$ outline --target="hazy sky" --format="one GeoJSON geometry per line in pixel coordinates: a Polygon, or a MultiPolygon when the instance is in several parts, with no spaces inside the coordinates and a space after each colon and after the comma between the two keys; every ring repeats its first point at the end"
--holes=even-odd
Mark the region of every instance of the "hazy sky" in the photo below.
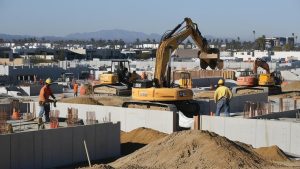
{"type": "Polygon", "coordinates": [[[290,36],[294,32],[300,39],[300,0],[199,0],[0,0],[0,33],[41,36],[46,35],[50,35],[63,36],[71,33],[96,31],[106,29],[122,29],[150,33],[157,33],[162,34],[167,30],[172,29],[186,17],[190,17],[194,22],[198,23],[201,32],[205,35],[211,35],[217,37],[228,37],[235,38],[239,36],[243,40],[253,40],[252,30],[256,30],[256,36],[266,35],[267,36],[290,36]]]}

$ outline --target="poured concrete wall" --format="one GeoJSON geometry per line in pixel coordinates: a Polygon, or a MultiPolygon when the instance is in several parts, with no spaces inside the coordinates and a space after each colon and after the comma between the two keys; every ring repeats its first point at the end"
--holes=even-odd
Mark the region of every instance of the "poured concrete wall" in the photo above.
{"type": "Polygon", "coordinates": [[[36,131],[19,133],[14,134],[0,135],[0,154],[1,158],[0,163],[0,168],[11,169],[25,169],[29,168],[33,169],[46,168],[51,168],[83,162],[87,161],[83,141],[84,140],[86,141],[91,161],[92,160],[96,160],[120,156],[120,123],[112,124],[114,123],[103,123],[101,124],[72,127],[36,131]]]}
{"type": "MultiPolygon", "coordinates": [[[[29,96],[38,96],[41,88],[44,86],[41,85],[33,85],[29,86],[20,86],[21,89],[29,96]]],[[[51,85],[51,89],[54,94],[61,93],[63,92],[63,86],[61,85],[55,84],[55,83],[51,85]]]]}
{"type": "MultiPolygon", "coordinates": [[[[244,106],[247,101],[256,102],[268,102],[268,94],[266,93],[259,93],[257,94],[245,95],[233,96],[233,97],[230,102],[230,112],[232,113],[243,112],[244,110],[244,106]]],[[[209,115],[211,111],[212,112],[215,112],[216,110],[216,104],[213,100],[209,99],[200,99],[202,100],[198,100],[200,104],[200,111],[202,115],[209,115]]]]}
{"type": "Polygon", "coordinates": [[[300,145],[299,147],[300,139],[300,123],[280,121],[268,120],[245,119],[241,118],[220,117],[212,116],[200,116],[200,126],[202,130],[207,130],[213,132],[226,137],[231,140],[235,141],[239,141],[247,144],[251,144],[254,148],[276,145],[284,151],[300,156],[300,145]]]}
{"type": "MultiPolygon", "coordinates": [[[[67,117],[67,112],[68,108],[74,108],[78,109],[78,117],[86,121],[86,111],[94,111],[96,115],[96,119],[100,122],[108,122],[106,121],[115,122],[121,122],[121,130],[127,132],[135,129],[141,127],[145,127],[160,131],[166,133],[171,133],[176,131],[176,113],[170,111],[148,110],[143,109],[127,108],[107,106],[94,105],[78,104],[62,103],[58,102],[55,109],[52,105],[52,110],[60,110],[60,117],[67,117]]],[[[40,109],[36,102],[36,110],[37,116],[40,109]]]]}

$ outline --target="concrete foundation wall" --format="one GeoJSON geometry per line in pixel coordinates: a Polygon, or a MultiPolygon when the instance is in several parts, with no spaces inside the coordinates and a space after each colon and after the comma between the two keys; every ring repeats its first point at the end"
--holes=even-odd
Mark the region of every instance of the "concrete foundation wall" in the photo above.
{"type": "MultiPolygon", "coordinates": [[[[41,85],[33,85],[29,86],[20,86],[20,88],[22,88],[25,93],[29,96],[38,96],[41,88],[44,86],[41,85]]],[[[63,92],[63,87],[62,85],[52,84],[51,87],[51,89],[54,94],[61,93],[63,92]]]]}
{"type": "MultiPolygon", "coordinates": [[[[176,113],[170,111],[148,110],[143,109],[127,108],[107,106],[94,105],[78,104],[62,103],[58,102],[55,109],[52,105],[51,110],[60,110],[60,117],[67,117],[67,112],[68,108],[74,108],[78,109],[78,117],[86,121],[86,111],[94,111],[96,115],[96,119],[100,122],[121,122],[121,130],[127,132],[135,129],[141,127],[145,127],[160,131],[166,133],[171,133],[176,131],[176,113]]],[[[38,115],[40,108],[36,102],[36,115],[38,115]]]]}
{"type": "MultiPolygon", "coordinates": [[[[266,93],[259,93],[257,94],[247,95],[233,96],[233,97],[230,102],[230,112],[232,113],[243,112],[244,110],[244,106],[246,102],[246,101],[259,102],[268,102],[268,94],[266,93]]],[[[216,110],[216,104],[213,100],[207,99],[201,99],[200,101],[199,99],[200,107],[200,111],[202,115],[209,115],[211,111],[212,112],[215,112],[216,110]]]]}
{"type": "Polygon", "coordinates": [[[51,168],[83,162],[87,161],[83,141],[84,139],[86,142],[91,160],[96,160],[120,156],[120,123],[112,124],[114,123],[103,123],[101,124],[91,125],[62,128],[19,133],[4,135],[0,135],[0,154],[1,158],[0,163],[0,168],[11,169],[25,169],[29,168],[33,169],[46,168],[51,168]]]}
{"type": "Polygon", "coordinates": [[[300,141],[300,123],[269,120],[244,119],[240,118],[216,117],[217,116],[200,116],[200,127],[202,130],[206,130],[214,132],[231,140],[235,141],[239,141],[247,144],[251,144],[254,148],[276,145],[286,152],[300,156],[300,149],[299,145],[300,141]]]}

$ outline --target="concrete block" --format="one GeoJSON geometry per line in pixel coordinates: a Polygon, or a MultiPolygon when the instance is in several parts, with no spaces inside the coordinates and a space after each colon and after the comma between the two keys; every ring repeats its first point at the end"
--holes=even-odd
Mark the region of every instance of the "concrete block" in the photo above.
{"type": "Polygon", "coordinates": [[[44,167],[43,164],[44,166],[43,160],[44,162],[43,155],[43,134],[42,132],[44,131],[33,131],[34,136],[34,140],[33,145],[34,143],[34,168],[37,169],[44,168],[44,167]]]}
{"type": "Polygon", "coordinates": [[[89,155],[91,160],[95,160],[95,142],[95,125],[89,125],[85,126],[80,126],[74,127],[72,128],[73,140],[72,147],[73,145],[73,163],[77,163],[85,161],[87,161],[86,152],[85,153],[84,142],[85,139],[89,152],[89,155]]]}
{"type": "Polygon", "coordinates": [[[44,162],[43,166],[48,168],[52,168],[57,166],[61,166],[70,164],[70,161],[71,163],[73,158],[72,155],[73,155],[72,148],[72,138],[73,140],[72,133],[72,129],[70,128],[61,128],[57,129],[51,129],[43,131],[43,162],[44,162]]]}
{"type": "Polygon", "coordinates": [[[206,130],[217,133],[218,135],[225,136],[225,117],[212,116],[208,116],[202,115],[204,116],[200,116],[200,122],[201,128],[202,130],[206,130]]]}
{"type": "Polygon", "coordinates": [[[0,158],[1,156],[0,164],[0,168],[6,169],[11,168],[11,155],[10,157],[11,152],[11,148],[10,144],[11,140],[11,134],[6,134],[8,135],[0,135],[0,158]]]}
{"type": "Polygon", "coordinates": [[[176,119],[174,119],[174,116],[176,116],[176,113],[169,111],[153,111],[147,110],[149,111],[145,112],[145,127],[152,128],[150,129],[158,130],[162,132],[170,134],[171,133],[175,131],[176,129],[173,125],[177,123],[176,119]],[[158,120],[159,119],[161,120],[158,120]]]}
{"type": "Polygon", "coordinates": [[[256,120],[245,119],[239,118],[228,118],[224,117],[225,121],[225,137],[226,137],[231,140],[238,141],[240,141],[247,144],[253,144],[255,141],[255,136],[256,120]]]}
{"type": "Polygon", "coordinates": [[[11,165],[11,169],[23,169],[34,168],[34,156],[31,155],[34,154],[34,133],[32,132],[23,132],[25,133],[11,134],[11,140],[10,144],[11,148],[11,160],[10,158],[11,165]]]}
{"type": "Polygon", "coordinates": [[[109,154],[107,154],[107,156],[112,157],[117,157],[121,155],[121,151],[120,134],[120,122],[112,124],[113,123],[108,123],[108,126],[110,126],[110,135],[109,133],[108,137],[110,141],[105,144],[108,146],[109,154]]]}
{"type": "Polygon", "coordinates": [[[110,140],[109,141],[108,135],[110,135],[110,129],[107,125],[112,123],[103,123],[101,124],[95,125],[95,158],[98,159],[102,159],[106,158],[106,155],[109,154],[109,150],[107,144],[108,143],[110,143],[111,145],[112,141],[110,140]],[[111,143],[109,142],[111,141],[111,143]]]}
{"type": "Polygon", "coordinates": [[[126,132],[128,132],[137,128],[142,127],[146,127],[146,113],[150,113],[148,112],[152,110],[137,109],[133,109],[128,108],[124,109],[126,114],[126,132]]]}
{"type": "MultiPolygon", "coordinates": [[[[265,146],[269,146],[276,145],[280,147],[283,151],[287,151],[288,152],[290,151],[291,131],[291,124],[290,122],[274,121],[266,121],[266,124],[260,123],[259,122],[256,128],[257,135],[255,136],[258,138],[260,137],[265,138],[265,146]],[[263,130],[265,130],[265,132],[259,132],[263,130]]],[[[256,145],[263,145],[263,144],[258,142],[259,140],[260,139],[256,139],[257,142],[256,145]]]]}
{"type": "Polygon", "coordinates": [[[291,140],[290,144],[291,144],[289,153],[290,152],[294,154],[300,155],[300,145],[299,147],[300,143],[300,123],[291,123],[291,140]]]}

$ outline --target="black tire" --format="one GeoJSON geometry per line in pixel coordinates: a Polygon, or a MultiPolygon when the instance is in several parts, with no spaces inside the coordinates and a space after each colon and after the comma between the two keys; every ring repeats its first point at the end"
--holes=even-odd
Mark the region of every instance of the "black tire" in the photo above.
{"type": "Polygon", "coordinates": [[[205,60],[200,59],[200,65],[201,69],[206,69],[208,66],[207,62],[203,61],[205,60]]]}
{"type": "Polygon", "coordinates": [[[217,64],[217,60],[213,59],[214,60],[210,60],[209,67],[213,70],[216,68],[217,64]]]}

